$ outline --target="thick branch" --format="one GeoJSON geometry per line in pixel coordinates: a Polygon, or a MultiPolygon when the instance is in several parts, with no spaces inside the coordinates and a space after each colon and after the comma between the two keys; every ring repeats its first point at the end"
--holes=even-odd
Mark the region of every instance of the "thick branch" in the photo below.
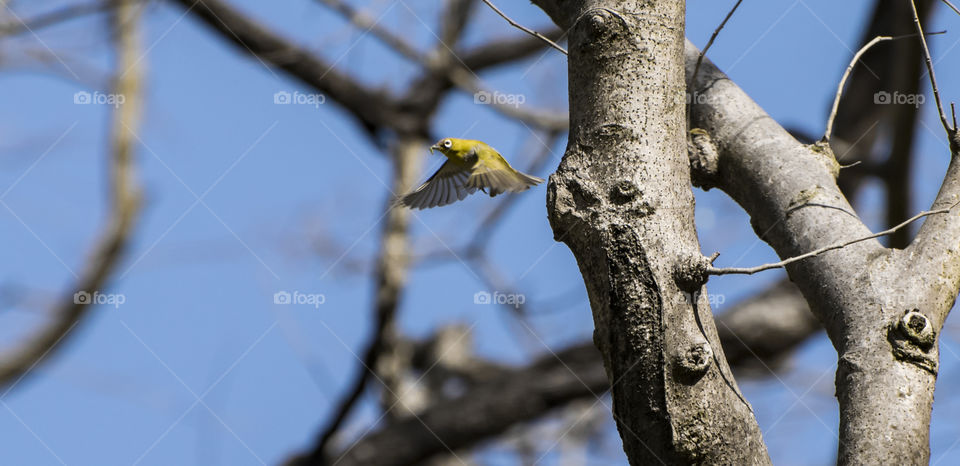
{"type": "MultiPolygon", "coordinates": [[[[554,113],[528,109],[517,105],[511,105],[488,98],[492,92],[482,87],[476,74],[461,63],[457,65],[459,58],[444,46],[442,52],[429,57],[419,51],[403,38],[377,25],[373,19],[340,0],[320,0],[342,15],[361,30],[370,31],[372,35],[404,57],[424,67],[428,73],[427,80],[437,84],[435,76],[440,75],[461,90],[476,96],[480,94],[487,94],[486,103],[493,109],[505,116],[519,120],[533,126],[550,130],[566,130],[566,119],[557,117],[554,113]]],[[[426,100],[428,105],[419,107],[422,111],[416,116],[423,121],[434,109],[438,100],[426,100]]],[[[420,102],[425,100],[415,95],[424,91],[418,84],[411,88],[413,95],[410,100],[420,102]]],[[[446,90],[447,86],[439,86],[437,90],[446,90]]],[[[400,106],[409,107],[408,102],[404,101],[400,106]]],[[[429,94],[439,99],[441,94],[429,94]]]]}
{"type": "Polygon", "coordinates": [[[593,346],[585,345],[544,357],[528,368],[507,371],[503,376],[478,386],[463,396],[438,403],[416,417],[404,420],[364,438],[347,451],[338,454],[338,465],[384,466],[418,464],[436,454],[463,449],[500,434],[513,425],[538,418],[553,409],[575,400],[600,396],[608,383],[598,354],[593,346]]]}
{"type": "MultiPolygon", "coordinates": [[[[760,238],[771,244],[781,257],[788,258],[871,235],[837,187],[835,179],[840,168],[828,146],[822,144],[807,146],[800,144],[711,63],[708,59],[701,69],[693,88],[701,97],[692,108],[692,124],[707,131],[718,148],[720,169],[715,184],[737,201],[751,215],[753,228],[760,238]]],[[[816,287],[821,283],[847,283],[850,278],[850,267],[864,269],[867,256],[880,252],[882,248],[877,241],[866,241],[826,254],[795,263],[786,269],[801,289],[816,287]]],[[[823,296],[820,303],[832,302],[831,309],[824,309],[824,317],[832,324],[843,317],[834,313],[845,296],[823,296]]],[[[692,69],[699,55],[694,47],[688,43],[686,55],[688,69],[692,69]]]]}
{"type": "MultiPolygon", "coordinates": [[[[494,40],[467,50],[459,54],[462,61],[469,69],[477,71],[509,63],[526,58],[544,49],[544,43],[536,37],[525,35],[494,40]]],[[[554,27],[543,34],[552,40],[557,41],[564,37],[564,32],[554,27]]]]}
{"type": "MultiPolygon", "coordinates": [[[[433,368],[430,374],[446,372],[453,377],[469,379],[471,386],[467,392],[456,398],[435,403],[420,415],[423,425],[415,418],[391,424],[359,440],[340,464],[418,464],[433,456],[448,453],[447,447],[455,450],[467,448],[500,436],[512,426],[542,417],[561,405],[579,400],[593,401],[610,388],[600,354],[590,341],[558,351],[558,357],[546,356],[526,367],[513,369],[496,366],[481,360],[458,361],[458,365],[451,368],[427,358],[416,364],[421,369],[433,368]],[[437,434],[441,442],[429,432],[428,428],[437,434]],[[555,398],[562,391],[563,399],[555,398]]],[[[820,328],[793,285],[784,281],[755,297],[734,305],[718,318],[720,336],[724,349],[735,368],[754,371],[765,376],[795,348],[820,328]]],[[[416,354],[429,353],[429,344],[419,344],[416,354]]]]}
{"type": "MultiPolygon", "coordinates": [[[[840,408],[839,464],[927,463],[929,456],[929,423],[938,354],[927,338],[913,338],[910,333],[926,327],[927,317],[915,312],[903,325],[905,310],[920,309],[929,315],[938,308],[922,290],[922,284],[932,278],[914,268],[904,253],[883,248],[875,241],[866,241],[789,265],[787,270],[826,329],[839,355],[836,390],[840,408]]],[[[693,124],[708,131],[719,150],[719,185],[749,212],[756,232],[784,258],[870,234],[836,187],[837,162],[826,145],[801,146],[709,62],[693,88],[702,97],[693,106],[693,124]]],[[[687,49],[688,66],[698,54],[687,49]]],[[[953,214],[934,216],[928,222],[940,218],[956,218],[953,214]]]]}
{"type": "Polygon", "coordinates": [[[278,35],[238,11],[222,0],[174,0],[182,5],[224,38],[253,55],[264,63],[278,67],[341,105],[358,119],[369,130],[389,128],[401,133],[418,133],[417,124],[397,113],[391,96],[369,89],[318,56],[278,35]]]}
{"type": "Polygon", "coordinates": [[[718,333],[728,361],[736,373],[748,371],[754,372],[759,376],[770,376],[769,370],[775,370],[791,353],[794,349],[820,331],[822,327],[810,311],[808,305],[796,286],[787,280],[782,280],[762,292],[733,306],[728,310],[716,317],[718,333]]]}

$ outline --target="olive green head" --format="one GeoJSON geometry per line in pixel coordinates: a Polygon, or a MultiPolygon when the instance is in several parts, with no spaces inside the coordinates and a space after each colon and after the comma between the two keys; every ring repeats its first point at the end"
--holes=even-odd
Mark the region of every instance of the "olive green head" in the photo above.
{"type": "Polygon", "coordinates": [[[431,154],[435,149],[447,156],[454,156],[461,155],[473,149],[477,145],[478,141],[454,138],[445,138],[430,147],[431,154]]]}

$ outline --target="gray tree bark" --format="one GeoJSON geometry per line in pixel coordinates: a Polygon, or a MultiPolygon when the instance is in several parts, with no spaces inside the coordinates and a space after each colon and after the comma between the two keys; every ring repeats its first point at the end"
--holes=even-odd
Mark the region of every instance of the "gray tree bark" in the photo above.
{"type": "MultiPolygon", "coordinates": [[[[748,404],[740,397],[719,347],[702,286],[704,262],[693,227],[693,201],[688,184],[691,178],[684,155],[683,68],[685,59],[692,92],[691,125],[707,136],[712,149],[695,155],[693,180],[724,190],[748,212],[756,233],[785,258],[871,234],[836,185],[841,170],[828,144],[801,145],[708,61],[694,80],[691,72],[699,51],[689,43],[683,56],[683,2],[536,1],[562,27],[569,29],[570,138],[563,162],[549,182],[548,209],[556,240],[565,242],[576,256],[589,293],[596,324],[595,339],[612,384],[613,410],[630,463],[760,463],[769,461],[748,404]],[[701,298],[683,301],[685,291],[701,298]]],[[[957,252],[960,216],[954,211],[928,218],[916,239],[904,250],[886,248],[873,239],[794,263],[786,268],[838,350],[837,395],[840,407],[839,464],[923,464],[929,461],[929,421],[938,362],[937,338],[960,287],[960,256],[957,252]]],[[[960,200],[960,170],[957,132],[950,130],[952,160],[934,209],[948,207],[960,200]]]]}
{"type": "MultiPolygon", "coordinates": [[[[839,464],[926,464],[929,459],[929,425],[938,361],[937,338],[960,285],[956,250],[960,219],[955,211],[928,218],[910,246],[903,250],[885,248],[876,240],[859,243],[787,266],[790,279],[797,284],[814,313],[823,324],[839,355],[836,383],[840,412],[839,464]]],[[[821,247],[870,234],[836,186],[840,170],[832,153],[824,144],[801,145],[779,126],[712,64],[706,63],[692,88],[701,93],[693,110],[693,125],[708,131],[719,152],[714,182],[749,212],[755,231],[783,257],[791,257],[821,247]]],[[[955,144],[945,183],[933,207],[942,208],[955,204],[960,189],[955,144]]],[[[689,46],[686,58],[689,64],[697,58],[696,48],[689,46]]]]}
{"type": "Polygon", "coordinates": [[[613,414],[631,464],[764,464],[770,462],[751,408],[738,390],[723,354],[702,284],[705,260],[700,253],[693,220],[694,205],[685,137],[684,6],[683,0],[654,2],[632,1],[566,1],[544,7],[558,24],[569,31],[570,136],[564,159],[549,182],[547,208],[556,239],[567,244],[577,258],[590,298],[595,324],[594,342],[602,353],[613,396],[613,414]]]}

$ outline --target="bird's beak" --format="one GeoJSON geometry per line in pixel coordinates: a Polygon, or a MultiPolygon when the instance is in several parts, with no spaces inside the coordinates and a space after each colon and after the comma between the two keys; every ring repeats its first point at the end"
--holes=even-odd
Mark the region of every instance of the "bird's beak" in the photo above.
{"type": "Polygon", "coordinates": [[[434,145],[429,148],[429,149],[432,155],[434,151],[435,150],[441,150],[440,146],[436,145],[434,145]]]}

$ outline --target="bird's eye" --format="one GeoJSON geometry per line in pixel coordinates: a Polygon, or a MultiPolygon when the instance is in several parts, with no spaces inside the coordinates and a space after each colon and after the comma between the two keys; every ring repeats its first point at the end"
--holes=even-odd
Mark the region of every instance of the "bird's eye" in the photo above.
{"type": "Polygon", "coordinates": [[[452,141],[448,139],[443,142],[443,146],[447,148],[450,148],[452,145],[452,141]]]}

